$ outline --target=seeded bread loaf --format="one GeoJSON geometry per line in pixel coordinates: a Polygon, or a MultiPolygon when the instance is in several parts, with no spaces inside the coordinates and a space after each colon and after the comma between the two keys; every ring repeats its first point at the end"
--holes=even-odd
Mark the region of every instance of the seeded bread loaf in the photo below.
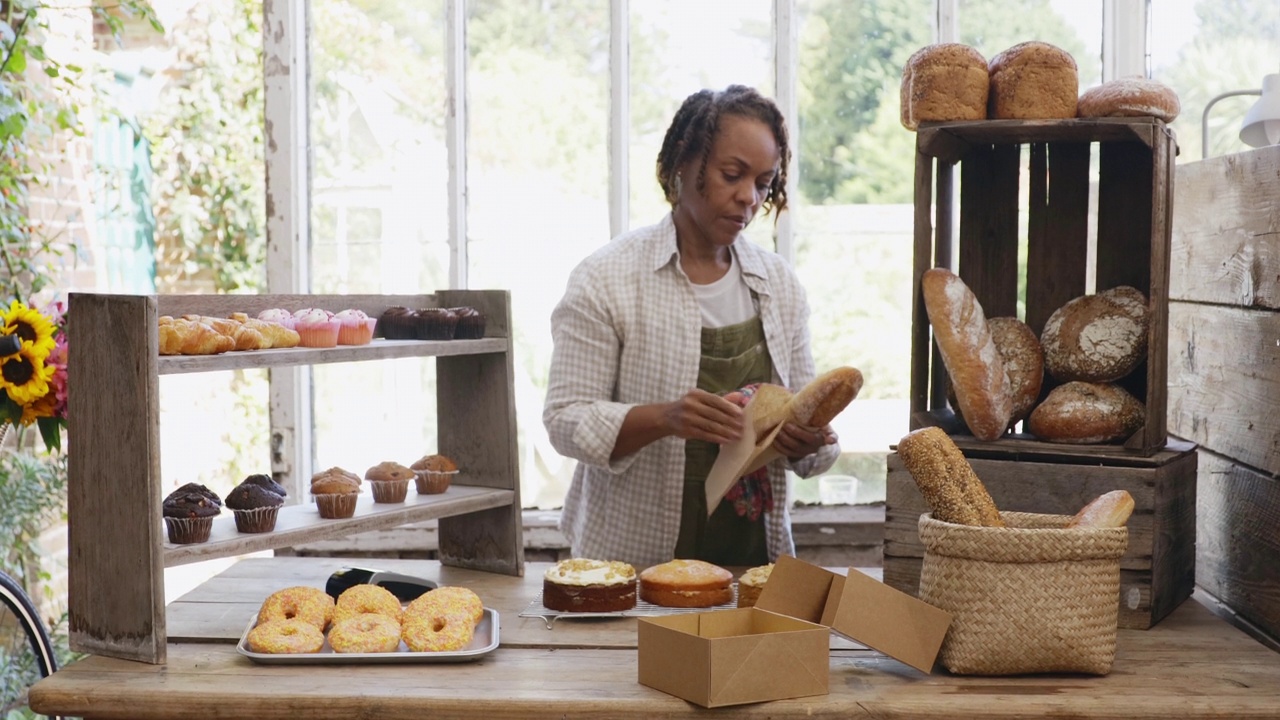
{"type": "Polygon", "coordinates": [[[981,120],[986,118],[989,87],[987,63],[983,56],[974,48],[958,43],[942,43],[927,46],[915,52],[903,67],[900,91],[900,118],[903,126],[910,130],[916,130],[920,122],[931,121],[981,120]]]}
{"type": "Polygon", "coordinates": [[[897,446],[897,453],[919,488],[934,517],[945,522],[978,526],[1001,527],[1005,526],[991,497],[965,457],[948,435],[938,427],[928,427],[911,432],[900,440],[897,446]]]}
{"type": "Polygon", "coordinates": [[[1078,79],[1077,66],[1071,55],[1060,48],[1044,42],[1033,41],[1017,44],[992,58],[989,65],[990,87],[988,97],[988,116],[993,119],[1063,119],[1076,117],[1077,111],[1078,79]]]}
{"type": "Polygon", "coordinates": [[[1111,382],[1124,377],[1134,370],[1146,356],[1149,315],[1147,300],[1143,293],[1129,286],[1121,286],[1092,295],[1081,296],[1070,301],[1053,313],[1046,323],[1041,336],[1046,371],[1056,379],[1063,381],[1111,382]]]}

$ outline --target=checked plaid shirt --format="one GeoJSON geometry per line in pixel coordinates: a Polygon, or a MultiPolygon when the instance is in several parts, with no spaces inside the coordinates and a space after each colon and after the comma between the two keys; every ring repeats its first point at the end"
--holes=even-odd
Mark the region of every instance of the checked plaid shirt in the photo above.
{"type": "MultiPolygon", "coordinates": [[[[554,348],[543,420],[555,449],[578,462],[560,522],[575,557],[620,560],[642,567],[671,560],[679,531],[684,469],[684,441],[672,435],[614,462],[609,461],[623,419],[633,405],[675,401],[696,386],[700,356],[701,315],[689,281],[679,265],[674,222],[669,214],[658,224],[628,232],[586,258],[571,274],[566,291],[551,318],[554,348]]],[[[796,390],[815,378],[808,326],[809,308],[795,272],[776,254],[760,249],[741,237],[730,248],[748,286],[759,295],[761,316],[776,383],[796,390]]],[[[781,459],[768,466],[776,503],[766,510],[769,557],[794,553],[786,489],[786,466],[805,478],[829,468],[839,454],[838,445],[830,445],[794,464],[781,459]]]]}

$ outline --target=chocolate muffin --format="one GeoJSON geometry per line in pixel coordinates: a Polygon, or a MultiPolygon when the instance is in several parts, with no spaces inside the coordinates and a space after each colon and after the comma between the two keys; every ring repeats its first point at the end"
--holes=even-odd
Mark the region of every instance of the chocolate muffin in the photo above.
{"type": "Polygon", "coordinates": [[[279,508],[284,502],[284,495],[267,488],[261,481],[265,479],[268,483],[275,484],[270,478],[263,475],[251,475],[234,488],[226,497],[226,506],[233,511],[237,529],[244,533],[260,533],[274,530],[279,508]]]}
{"type": "Polygon", "coordinates": [[[166,497],[161,505],[170,543],[176,544],[188,544],[205,542],[209,539],[213,518],[221,513],[221,500],[214,493],[203,486],[192,483],[176,490],[166,497]],[[185,489],[194,485],[194,490],[185,489]]]}
{"type": "Polygon", "coordinates": [[[455,329],[458,322],[458,316],[447,308],[426,308],[416,311],[415,318],[416,338],[420,340],[449,340],[453,338],[455,329]]]}
{"type": "Polygon", "coordinates": [[[414,339],[413,312],[402,306],[393,306],[384,311],[376,325],[375,334],[387,339],[414,339]]]}
{"type": "Polygon", "coordinates": [[[463,306],[448,309],[457,316],[457,322],[454,332],[454,339],[479,339],[484,337],[485,329],[485,316],[473,307],[463,306]]]}
{"type": "Polygon", "coordinates": [[[287,492],[285,488],[271,477],[264,474],[253,474],[245,478],[242,482],[257,485],[266,489],[283,497],[287,497],[287,492]]]}

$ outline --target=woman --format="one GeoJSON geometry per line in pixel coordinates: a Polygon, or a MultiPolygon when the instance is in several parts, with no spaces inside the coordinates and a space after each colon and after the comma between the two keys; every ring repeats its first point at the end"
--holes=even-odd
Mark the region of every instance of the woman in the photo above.
{"type": "Polygon", "coordinates": [[[566,293],[552,315],[554,349],[543,419],[556,450],[579,461],[560,522],[575,556],[625,561],[642,567],[688,556],[724,565],[758,565],[794,552],[787,502],[785,467],[807,477],[830,467],[839,453],[831,427],[814,431],[787,423],[773,445],[786,457],[738,483],[708,518],[703,485],[721,444],[740,438],[745,394],[733,390],[766,381],[798,389],[816,376],[809,343],[807,302],[793,270],[779,256],[754,246],[740,234],[759,210],[781,212],[786,206],[786,169],[791,154],[782,115],[774,103],[746,86],[731,86],[722,92],[700,91],[685,100],[668,129],[657,162],[657,177],[672,210],[659,224],[625,233],[586,259],[572,272],[566,293]]]}

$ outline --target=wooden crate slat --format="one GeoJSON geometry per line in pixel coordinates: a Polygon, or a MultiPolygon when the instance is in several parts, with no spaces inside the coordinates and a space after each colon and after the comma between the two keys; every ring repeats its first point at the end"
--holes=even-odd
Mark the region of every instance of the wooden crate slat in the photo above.
{"type": "MultiPolygon", "coordinates": [[[[933,265],[934,230],[931,221],[933,170],[933,159],[917,149],[914,182],[914,210],[911,355],[910,378],[910,406],[913,413],[929,407],[929,356],[931,347],[928,319],[921,292],[921,280],[923,273],[933,265]]],[[[938,194],[937,211],[940,216],[945,208],[949,215],[951,207],[950,195],[938,194]]]]}
{"type": "Polygon", "coordinates": [[[68,397],[68,514],[68,564],[70,645],[73,650],[162,664],[166,656],[166,644],[160,516],[160,461],[159,454],[156,305],[154,298],[142,296],[101,296],[71,293],[70,306],[68,385],[76,389],[68,397]]]}
{"type": "Polygon", "coordinates": [[[1152,149],[1151,236],[1161,241],[1150,243],[1148,297],[1152,299],[1149,305],[1148,353],[1145,382],[1142,388],[1145,393],[1146,421],[1140,437],[1134,437],[1127,445],[1132,448],[1145,450],[1162,446],[1167,436],[1167,407],[1169,282],[1171,263],[1170,257],[1173,201],[1172,188],[1176,147],[1172,135],[1167,131],[1157,137],[1152,149]]]}
{"type": "Polygon", "coordinates": [[[988,317],[1016,316],[1018,285],[1018,199],[1020,147],[1016,145],[997,145],[973,149],[961,166],[960,243],[958,261],[958,274],[973,291],[988,317]]]}
{"type": "Polygon", "coordinates": [[[1019,144],[1039,142],[1137,142],[1150,146],[1156,134],[1157,121],[1153,118],[1091,118],[1085,119],[1041,120],[990,120],[937,123],[922,123],[917,133],[917,145],[933,157],[950,162],[957,162],[965,158],[973,146],[997,144],[1019,144]]]}
{"type": "Polygon", "coordinates": [[[507,345],[505,338],[488,338],[473,340],[422,341],[410,340],[387,340],[379,338],[366,345],[319,348],[302,347],[228,352],[216,355],[186,356],[182,355],[162,356],[158,362],[158,372],[162,375],[242,369],[250,369],[367,361],[429,356],[435,357],[501,352],[507,345]]]}
{"type": "Polygon", "coordinates": [[[1062,143],[1047,144],[1047,190],[1043,195],[1033,194],[1030,211],[1034,222],[1037,212],[1043,212],[1041,232],[1028,235],[1026,322],[1038,336],[1051,314],[1069,300],[1084,294],[1087,263],[1090,146],[1085,143],[1062,143]]]}

